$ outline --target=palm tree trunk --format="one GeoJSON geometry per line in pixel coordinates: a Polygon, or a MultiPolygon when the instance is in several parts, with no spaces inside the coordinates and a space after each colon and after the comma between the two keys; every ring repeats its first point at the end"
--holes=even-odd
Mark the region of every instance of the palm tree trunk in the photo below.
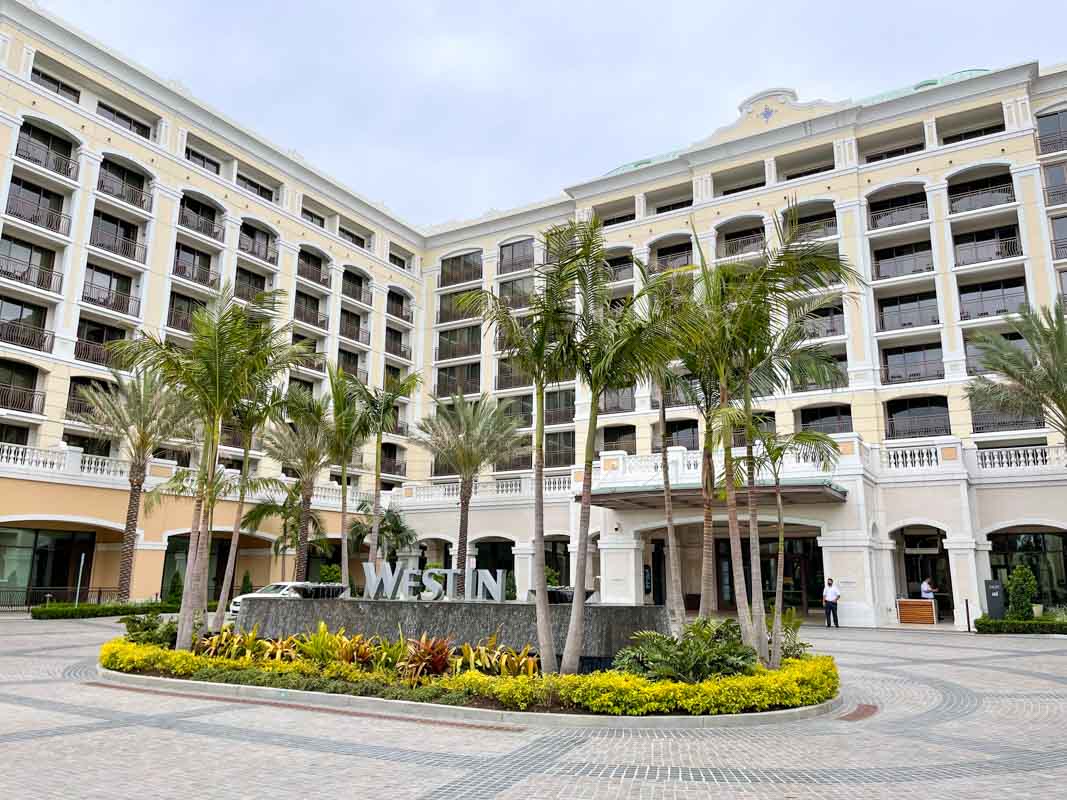
{"type": "Polygon", "coordinates": [[[749,428],[746,432],[747,488],[747,509],[749,520],[749,540],[752,592],[751,608],[753,632],[757,654],[761,662],[765,664],[769,658],[767,635],[766,616],[764,607],[758,512],[756,500],[756,471],[753,456],[751,400],[750,391],[746,383],[744,395],[746,422],[749,428]]]}
{"type": "Polygon", "coordinates": [[[340,524],[341,528],[341,581],[344,588],[343,596],[348,596],[350,583],[349,568],[349,543],[347,517],[347,464],[342,463],[341,468],[340,524]]]}
{"type": "Polygon", "coordinates": [[[680,637],[685,623],[685,611],[681,581],[681,559],[674,522],[672,493],[669,469],[668,446],[669,439],[666,428],[666,396],[663,385],[657,386],[661,399],[659,413],[659,420],[661,436],[661,471],[664,495],[664,508],[667,538],[667,590],[666,595],[669,620],[672,634],[680,637]]]}
{"type": "Polygon", "coordinates": [[[467,565],[469,510],[470,502],[473,490],[473,477],[463,476],[460,483],[459,512],[459,525],[457,543],[456,566],[459,570],[456,582],[456,589],[460,599],[465,598],[466,586],[465,580],[467,565]]]}
{"type": "MultiPolygon", "coordinates": [[[[755,649],[755,645],[749,608],[747,586],[743,566],[743,559],[740,535],[732,452],[732,427],[727,421],[723,431],[724,469],[724,481],[733,583],[733,592],[737,609],[737,614],[744,642],[755,649]]],[[[720,398],[721,407],[728,408],[730,404],[728,387],[724,383],[720,385],[720,398]]]]}
{"type": "Polygon", "coordinates": [[[308,554],[308,544],[310,520],[310,512],[313,490],[313,484],[309,481],[302,481],[301,492],[301,508],[294,573],[294,581],[300,582],[307,580],[308,554]]]}
{"type": "Polygon", "coordinates": [[[558,666],[552,629],[545,565],[544,530],[544,413],[545,391],[543,382],[537,381],[535,385],[535,426],[533,464],[534,476],[534,509],[533,558],[531,580],[535,595],[535,612],[541,668],[545,672],[555,672],[558,666]]]}
{"type": "MultiPolygon", "coordinates": [[[[195,588],[202,584],[201,576],[206,573],[207,565],[203,563],[200,557],[201,521],[206,492],[206,483],[198,479],[191,526],[186,571],[186,576],[177,624],[176,649],[191,649],[199,595],[195,588]]],[[[201,456],[201,471],[213,458],[211,424],[204,425],[205,433],[201,456]]]]}
{"type": "Polygon", "coordinates": [[[578,671],[584,635],[586,593],[586,567],[591,507],[592,464],[595,451],[599,397],[599,392],[593,392],[591,400],[583,464],[583,473],[578,542],[578,550],[575,562],[574,591],[570,618],[561,666],[560,670],[561,674],[574,674],[578,671]]]}
{"type": "Polygon", "coordinates": [[[380,499],[382,431],[379,429],[376,435],[375,462],[372,513],[372,529],[368,538],[369,560],[371,564],[377,564],[377,554],[380,523],[380,499]]]}
{"type": "Polygon", "coordinates": [[[230,545],[221,589],[219,594],[217,607],[211,629],[217,631],[221,629],[225,623],[225,615],[234,583],[241,528],[241,524],[246,495],[246,483],[248,478],[251,436],[246,434],[244,441],[242,471],[239,487],[239,493],[231,535],[230,545]]]}
{"type": "Polygon", "coordinates": [[[714,540],[713,509],[715,482],[714,456],[712,427],[710,418],[706,418],[702,454],[701,482],[703,514],[701,593],[698,615],[702,617],[709,617],[717,608],[717,585],[716,558],[714,540]]]}
{"type": "Polygon", "coordinates": [[[129,480],[130,487],[127,512],[120,557],[118,603],[124,603],[128,601],[131,593],[132,580],[140,505],[143,488],[145,473],[143,465],[131,465],[129,480]]]}
{"type": "Polygon", "coordinates": [[[782,638],[782,622],[784,595],[783,583],[784,579],[785,536],[783,506],[780,477],[775,475],[775,496],[777,512],[778,540],[774,611],[770,664],[771,668],[778,669],[781,664],[782,638]]]}

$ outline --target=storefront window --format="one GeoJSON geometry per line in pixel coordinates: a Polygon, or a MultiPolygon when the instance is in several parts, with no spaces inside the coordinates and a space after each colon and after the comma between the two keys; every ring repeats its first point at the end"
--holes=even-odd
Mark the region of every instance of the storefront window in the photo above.
{"type": "Polygon", "coordinates": [[[1038,595],[1035,602],[1048,606],[1067,605],[1067,532],[1014,532],[989,535],[992,546],[990,561],[993,578],[1006,584],[1009,575],[1016,566],[1023,565],[1029,567],[1037,579],[1038,595]]]}

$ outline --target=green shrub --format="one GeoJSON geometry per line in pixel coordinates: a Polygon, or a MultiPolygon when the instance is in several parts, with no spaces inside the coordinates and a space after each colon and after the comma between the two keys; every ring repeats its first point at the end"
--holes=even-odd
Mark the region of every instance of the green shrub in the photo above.
{"type": "Polygon", "coordinates": [[[326,583],[337,583],[341,581],[341,569],[340,565],[328,564],[320,566],[319,575],[319,582],[326,583]]]}
{"type": "Polygon", "coordinates": [[[1033,601],[1037,594],[1037,582],[1033,573],[1026,565],[1017,565],[1007,580],[1007,588],[1009,604],[1006,616],[1008,620],[1028,620],[1033,619],[1033,601]]]}
{"type": "Polygon", "coordinates": [[[176,569],[169,584],[165,600],[169,604],[180,605],[183,594],[183,579],[181,573],[176,569]]]}
{"type": "Polygon", "coordinates": [[[558,570],[550,566],[546,566],[545,569],[546,584],[550,587],[561,585],[561,578],[558,570]]]}
{"type": "Polygon", "coordinates": [[[247,569],[243,575],[239,593],[243,595],[253,593],[254,589],[250,573],[247,569]]]}
{"type": "Polygon", "coordinates": [[[1059,618],[1044,616],[1040,618],[1024,620],[1000,619],[992,619],[986,616],[981,616],[974,621],[977,632],[981,634],[1056,634],[1067,635],[1067,621],[1059,618]]]}
{"type": "Polygon", "coordinates": [[[119,621],[126,625],[126,637],[130,642],[145,644],[150,644],[172,649],[176,643],[177,633],[177,623],[173,620],[163,620],[157,612],[149,612],[142,616],[134,615],[122,617],[119,621]]]}
{"type": "MultiPolygon", "coordinates": [[[[180,604],[153,602],[144,603],[110,604],[90,604],[54,603],[48,605],[36,606],[30,609],[31,617],[38,620],[65,619],[124,616],[151,613],[177,613],[180,609],[180,604]]],[[[209,601],[208,610],[214,610],[217,605],[216,601],[209,601]]]]}
{"type": "Polygon", "coordinates": [[[686,625],[679,639],[653,631],[639,631],[632,636],[634,644],[620,651],[615,658],[614,667],[619,670],[653,680],[665,680],[686,683],[697,683],[715,677],[753,673],[757,659],[755,651],[740,642],[740,627],[732,620],[717,622],[704,617],[686,625]]]}

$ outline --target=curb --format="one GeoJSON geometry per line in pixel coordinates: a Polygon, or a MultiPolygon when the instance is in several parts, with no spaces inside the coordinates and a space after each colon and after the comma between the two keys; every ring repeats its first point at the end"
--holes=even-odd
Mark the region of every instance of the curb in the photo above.
{"type": "Polygon", "coordinates": [[[718,728],[741,728],[805,720],[831,714],[843,705],[841,695],[815,706],[736,715],[645,717],[619,717],[598,715],[500,711],[407,701],[233,684],[224,684],[121,673],[109,670],[97,665],[98,679],[109,684],[161,691],[174,691],[220,699],[256,700],[395,717],[405,717],[415,721],[499,725],[504,724],[561,729],[585,728],[627,730],[631,729],[692,730],[718,728]]]}

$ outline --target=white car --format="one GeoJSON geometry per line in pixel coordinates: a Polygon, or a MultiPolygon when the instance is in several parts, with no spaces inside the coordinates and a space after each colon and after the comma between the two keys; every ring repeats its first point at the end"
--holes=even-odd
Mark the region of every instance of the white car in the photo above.
{"type": "Polygon", "coordinates": [[[232,599],[228,610],[229,614],[236,616],[239,612],[242,599],[248,597],[291,598],[298,598],[301,596],[294,587],[306,585],[293,582],[278,582],[267,585],[252,593],[237,596],[232,599]]]}

